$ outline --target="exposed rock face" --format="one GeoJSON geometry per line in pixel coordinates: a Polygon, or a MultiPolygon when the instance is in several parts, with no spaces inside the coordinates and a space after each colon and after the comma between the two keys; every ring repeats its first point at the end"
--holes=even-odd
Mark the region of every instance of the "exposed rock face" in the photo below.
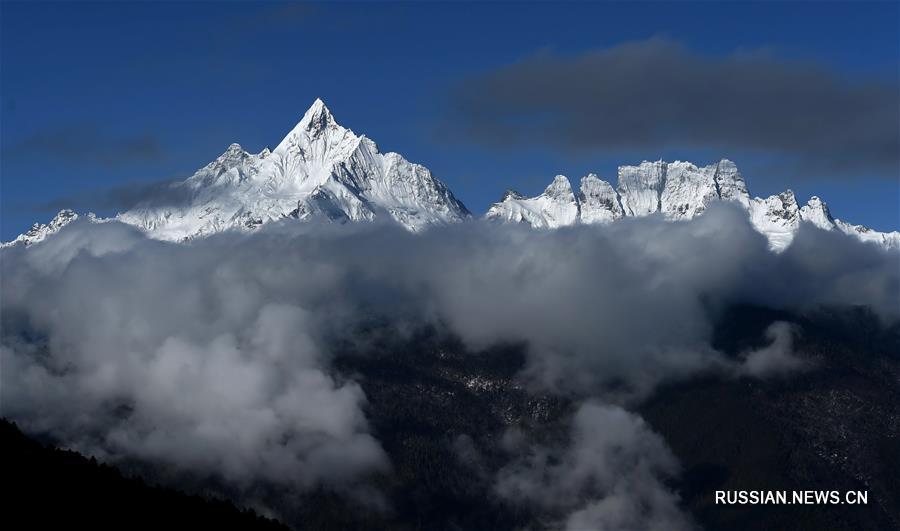
{"type": "Polygon", "coordinates": [[[596,174],[590,174],[581,179],[580,195],[579,199],[581,207],[580,216],[581,221],[585,223],[605,223],[617,220],[625,216],[624,211],[617,193],[609,183],[599,179],[596,174]]]}

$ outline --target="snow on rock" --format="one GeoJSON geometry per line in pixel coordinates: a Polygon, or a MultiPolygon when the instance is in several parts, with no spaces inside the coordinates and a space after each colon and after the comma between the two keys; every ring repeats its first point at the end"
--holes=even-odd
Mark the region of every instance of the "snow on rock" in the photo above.
{"type": "Polygon", "coordinates": [[[661,210],[660,200],[665,184],[666,163],[661,161],[653,162],[645,161],[638,166],[620,166],[618,173],[618,185],[617,190],[626,215],[631,216],[644,216],[661,210]]]}
{"type": "Polygon", "coordinates": [[[551,228],[578,223],[588,224],[607,223],[626,217],[639,217],[658,213],[671,221],[687,220],[702,213],[712,201],[733,201],[748,211],[752,225],[769,239],[770,248],[779,252],[789,246],[801,222],[809,222],[824,230],[838,230],[889,249],[900,249],[900,232],[883,233],[861,226],[853,225],[833,218],[824,202],[816,196],[801,208],[791,190],[765,198],[751,198],[745,180],[732,161],[724,159],[715,164],[701,167],[688,162],[644,162],[636,166],[621,166],[618,171],[618,184],[616,188],[592,174],[584,177],[574,207],[569,206],[567,211],[578,215],[560,216],[558,203],[549,201],[547,191],[534,198],[527,198],[515,193],[508,193],[488,211],[485,218],[510,222],[523,222],[539,228],[551,228]]]}
{"type": "Polygon", "coordinates": [[[807,221],[824,230],[833,230],[835,227],[835,220],[831,215],[826,204],[818,196],[813,196],[800,210],[800,216],[802,220],[807,221]]]}
{"type": "Polygon", "coordinates": [[[715,180],[716,165],[700,168],[688,162],[677,161],[670,164],[665,165],[665,186],[660,197],[660,207],[667,219],[675,220],[690,219],[703,212],[710,201],[718,198],[718,192],[715,180]]]}
{"type": "Polygon", "coordinates": [[[397,153],[380,153],[373,141],[339,125],[323,102],[317,99],[299,122],[271,152],[267,148],[257,155],[249,153],[234,143],[219,157],[185,181],[173,184],[191,200],[185,205],[156,205],[149,201],[117,216],[118,220],[140,227],[153,237],[166,240],[180,241],[232,229],[248,230],[268,222],[288,218],[304,220],[319,216],[335,221],[371,221],[381,217],[390,217],[410,230],[417,231],[433,224],[457,222],[469,217],[469,213],[444,184],[436,178],[423,166],[409,162],[397,153]]]}
{"type": "Polygon", "coordinates": [[[600,179],[596,174],[591,173],[581,179],[580,192],[578,199],[580,204],[580,220],[584,223],[608,223],[622,218],[625,214],[619,196],[609,183],[600,179]]]}
{"type": "MultiPolygon", "coordinates": [[[[35,223],[27,232],[19,235],[16,239],[9,242],[3,243],[0,247],[29,246],[40,242],[44,240],[48,237],[56,233],[65,226],[79,218],[79,215],[70,209],[65,209],[58,212],[48,224],[35,223]]],[[[88,215],[93,218],[93,213],[88,215]]]]}
{"type": "Polygon", "coordinates": [[[535,227],[546,228],[555,228],[574,224],[579,217],[579,204],[572,190],[569,180],[564,175],[557,175],[549,186],[539,196],[532,198],[525,198],[513,191],[508,191],[504,196],[503,201],[491,207],[486,214],[487,219],[509,222],[525,222],[535,227]]]}
{"type": "Polygon", "coordinates": [[[751,223],[758,231],[767,236],[771,249],[782,250],[790,244],[799,226],[801,220],[800,213],[794,194],[790,189],[782,193],[771,196],[765,199],[755,198],[751,201],[749,210],[751,223]]]}
{"type": "Polygon", "coordinates": [[[724,200],[728,200],[737,202],[745,208],[749,208],[750,197],[746,183],[742,175],[732,161],[723,158],[716,166],[714,178],[718,192],[719,197],[724,200]]]}
{"type": "Polygon", "coordinates": [[[855,225],[836,219],[835,222],[837,229],[847,234],[856,237],[862,241],[875,243],[886,249],[900,249],[900,231],[880,232],[861,225],[855,225]]]}

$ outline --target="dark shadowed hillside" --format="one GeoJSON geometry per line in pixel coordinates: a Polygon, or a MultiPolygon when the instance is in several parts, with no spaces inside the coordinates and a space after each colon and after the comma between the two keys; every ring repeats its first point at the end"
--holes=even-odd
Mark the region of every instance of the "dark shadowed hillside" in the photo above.
{"type": "MultiPolygon", "coordinates": [[[[670,486],[681,495],[683,508],[705,529],[900,529],[900,363],[897,327],[886,329],[867,311],[820,312],[804,316],[754,307],[738,307],[723,315],[715,332],[715,347],[734,356],[765,343],[764,331],[774,321],[787,321],[799,328],[795,349],[811,366],[805,371],[765,379],[709,376],[666,387],[636,408],[672,449],[682,466],[682,475],[670,486]],[[716,489],[865,490],[870,494],[867,506],[717,506],[712,503],[716,489]]],[[[354,510],[334,495],[318,494],[287,521],[315,522],[314,528],[449,529],[515,529],[553,524],[553,518],[534,506],[502,502],[495,492],[496,473],[510,460],[499,447],[505,429],[515,425],[536,441],[566,440],[564,425],[570,417],[575,403],[566,397],[528,394],[514,378],[525,362],[521,347],[509,346],[472,354],[456,341],[431,329],[403,342],[375,333],[367,339],[365,352],[349,351],[340,357],[340,371],[358,376],[370,400],[368,415],[394,466],[394,472],[375,481],[388,500],[392,510],[382,513],[354,510]]]]}
{"type": "Polygon", "coordinates": [[[789,320],[801,329],[795,348],[813,364],[809,370],[785,378],[693,381],[666,389],[640,408],[642,414],[666,440],[683,465],[681,492],[688,508],[706,529],[900,529],[900,337],[896,326],[885,331],[874,316],[863,310],[836,313],[824,312],[802,317],[759,308],[737,307],[724,317],[715,337],[716,347],[734,354],[753,347],[773,320],[789,320]],[[867,506],[829,505],[785,506],[715,506],[713,493],[717,490],[763,489],[869,491],[867,506]]]}
{"type": "Polygon", "coordinates": [[[3,510],[2,525],[3,529],[82,529],[105,530],[140,529],[207,529],[282,530],[287,528],[273,520],[264,518],[250,511],[241,511],[228,502],[187,495],[177,491],[148,485],[139,479],[125,477],[114,467],[100,464],[77,453],[44,446],[22,434],[14,423],[0,419],[0,461],[2,465],[3,510]]]}
{"type": "MultiPolygon", "coordinates": [[[[635,408],[670,447],[681,465],[681,474],[668,485],[681,497],[681,506],[700,527],[708,529],[900,529],[900,364],[897,328],[885,328],[867,311],[825,312],[803,316],[743,306],[725,314],[715,332],[714,346],[732,357],[765,343],[764,331],[774,320],[791,322],[799,329],[795,349],[811,367],[783,378],[741,378],[709,375],[663,388],[635,408]],[[870,498],[866,506],[714,506],[713,494],[716,489],[866,490],[870,498]]],[[[527,391],[517,376],[526,363],[523,347],[511,344],[475,353],[447,334],[429,328],[402,338],[377,325],[360,333],[362,339],[337,346],[336,372],[359,380],[368,398],[366,416],[391,461],[391,471],[371,475],[362,481],[373,498],[356,498],[321,489],[305,493],[261,485],[255,493],[294,529],[496,529],[549,528],[558,525],[560,516],[534,505],[508,502],[497,495],[497,474],[511,460],[501,441],[512,426],[536,443],[565,445],[576,399],[527,391]]],[[[224,503],[150,486],[74,453],[46,448],[22,435],[12,423],[2,423],[5,498],[10,509],[5,518],[25,518],[39,528],[64,522],[92,528],[179,527],[277,529],[280,525],[224,503]]]]}

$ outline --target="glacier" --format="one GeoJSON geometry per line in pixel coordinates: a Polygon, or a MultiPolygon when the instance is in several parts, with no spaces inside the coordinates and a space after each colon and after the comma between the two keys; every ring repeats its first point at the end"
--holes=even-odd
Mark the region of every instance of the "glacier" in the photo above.
{"type": "MultiPolygon", "coordinates": [[[[223,154],[185,180],[169,184],[171,196],[186,198],[173,204],[158,204],[152,197],[107,220],[89,213],[83,217],[92,222],[118,221],[137,227],[153,239],[182,242],[229,230],[250,231],[271,221],[325,219],[337,222],[366,222],[389,219],[416,233],[431,226],[467,221],[473,215],[427,167],[410,162],[396,152],[381,153],[374,141],[339,125],[321,98],[316,100],[293,128],[274,149],[251,153],[232,143],[223,154]]],[[[900,232],[881,232],[833,218],[824,201],[814,196],[801,208],[791,190],[765,198],[751,197],[744,178],[734,163],[726,159],[701,168],[689,162],[651,162],[619,167],[616,187],[592,173],[582,178],[577,193],[566,176],[557,175],[541,195],[528,198],[510,189],[482,217],[499,222],[524,223],[538,229],[552,229],[579,224],[604,224],[628,217],[659,215],[670,221],[688,220],[703,213],[712,201],[731,201],[745,209],[753,226],[767,237],[771,248],[777,252],[789,246],[801,223],[810,223],[822,229],[839,231],[888,249],[900,249],[900,232]]],[[[38,224],[1,247],[27,246],[41,242],[81,216],[68,209],[60,211],[48,224],[38,224]]]]}

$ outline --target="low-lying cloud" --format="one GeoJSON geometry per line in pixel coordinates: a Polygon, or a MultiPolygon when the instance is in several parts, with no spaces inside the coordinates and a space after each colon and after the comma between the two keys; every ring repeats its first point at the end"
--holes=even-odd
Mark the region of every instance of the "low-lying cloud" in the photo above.
{"type": "Polygon", "coordinates": [[[793,327],[790,323],[778,321],[772,324],[766,329],[766,338],[771,342],[764,347],[744,353],[744,362],[739,372],[744,374],[757,377],[782,376],[804,368],[808,366],[808,362],[796,355],[793,348],[793,327]]]}
{"type": "Polygon", "coordinates": [[[358,384],[334,378],[317,336],[323,316],[314,301],[331,279],[328,268],[291,270],[272,253],[270,262],[244,255],[228,258],[227,246],[182,247],[149,241],[130,227],[116,223],[94,225],[80,223],[42,245],[3,257],[3,414],[21,422],[28,431],[50,433],[68,446],[108,459],[137,458],[219,478],[241,488],[263,479],[304,489],[322,485],[340,488],[362,473],[388,469],[387,458],[370,433],[362,410],[367,400],[358,384]]]}
{"type": "Polygon", "coordinates": [[[617,530],[639,529],[654,530],[689,530],[693,525],[680,511],[678,498],[665,486],[664,481],[678,472],[677,462],[660,437],[650,430],[643,420],[619,407],[587,402],[580,406],[573,417],[569,443],[564,447],[529,446],[522,455],[499,472],[495,488],[501,497],[514,503],[536,504],[557,517],[556,526],[574,531],[590,529],[617,530]]]}
{"type": "Polygon", "coordinates": [[[701,55],[665,38],[652,38],[570,56],[542,52],[463,81],[451,94],[447,130],[479,143],[498,146],[550,147],[563,151],[578,149],[614,152],[633,150],[650,159],[662,149],[716,149],[720,153],[760,153],[778,158],[779,166],[805,170],[799,176],[855,176],[859,173],[894,178],[900,158],[900,133],[896,125],[900,107],[896,79],[861,76],[848,77],[810,62],[782,60],[764,53],[737,53],[722,57],[701,55]]]}
{"type": "MultiPolygon", "coordinates": [[[[331,338],[349,336],[358,325],[376,317],[393,324],[441,326],[458,336],[472,352],[499,343],[524,343],[528,362],[520,378],[531,388],[597,402],[628,404],[653,392],[658,384],[712,370],[732,374],[739,364],[710,346],[714,322],[730,304],[747,303],[799,310],[825,305],[866,305],[890,323],[900,319],[898,255],[841,234],[803,227],[788,250],[775,255],[737,207],[718,203],[691,222],[670,223],[655,217],[625,220],[608,226],[578,226],[551,232],[478,222],[435,228],[418,235],[390,225],[273,224],[251,234],[222,234],[182,245],[153,241],[126,224],[76,221],[40,245],[2,250],[2,414],[21,423],[27,431],[53,435],[66,445],[108,459],[139,458],[245,486],[261,480],[305,488],[347,489],[372,472],[388,472],[391,466],[365,419],[366,397],[358,383],[334,372],[331,338]]],[[[562,464],[543,483],[564,493],[585,490],[593,501],[580,505],[554,502],[554,510],[572,522],[617,522],[626,527],[668,518],[676,501],[659,483],[675,470],[663,447],[634,416],[618,408],[588,404],[575,416],[572,449],[562,450],[562,464]],[[609,448],[621,446],[634,458],[607,470],[609,448]],[[651,503],[651,520],[636,520],[635,503],[651,503]]],[[[786,352],[786,336],[778,328],[771,348],[786,352]]],[[[506,489],[507,497],[530,496],[523,487],[506,489]]],[[[518,469],[500,483],[532,476],[518,469]]],[[[460,455],[472,457],[463,440],[460,455]]],[[[541,464],[526,456],[527,467],[541,464]]]]}

